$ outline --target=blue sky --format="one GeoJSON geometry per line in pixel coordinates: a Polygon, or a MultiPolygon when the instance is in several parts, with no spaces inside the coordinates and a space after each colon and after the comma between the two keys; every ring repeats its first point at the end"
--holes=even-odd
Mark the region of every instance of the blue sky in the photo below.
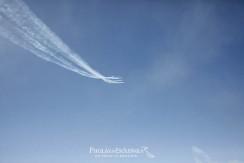
{"type": "Polygon", "coordinates": [[[157,155],[153,162],[194,163],[191,147],[197,146],[205,151],[214,159],[222,163],[232,160],[239,160],[244,161],[244,101],[243,73],[244,65],[243,48],[244,36],[244,3],[240,1],[202,1],[198,0],[185,2],[177,1],[146,1],[72,0],[24,0],[38,16],[42,20],[75,51],[91,65],[106,75],[121,75],[126,83],[118,85],[110,85],[96,80],[85,78],[51,63],[46,62],[38,58],[29,52],[0,37],[0,162],[15,163],[31,163],[35,162],[56,163],[68,162],[72,163],[89,162],[99,163],[104,162],[114,162],[118,163],[131,162],[151,162],[152,160],[143,158],[137,159],[94,159],[89,154],[89,146],[126,146],[131,147],[148,146],[151,152],[157,155]]]}

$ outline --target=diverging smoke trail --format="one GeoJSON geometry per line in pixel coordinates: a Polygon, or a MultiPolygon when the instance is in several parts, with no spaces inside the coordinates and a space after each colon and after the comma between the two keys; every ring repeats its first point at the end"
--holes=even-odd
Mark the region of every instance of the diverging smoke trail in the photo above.
{"type": "Polygon", "coordinates": [[[0,0],[0,35],[6,38],[15,44],[31,52],[37,56],[45,60],[56,64],[84,76],[97,79],[100,79],[108,83],[123,83],[121,79],[116,77],[106,77],[101,74],[88,65],[80,56],[73,51],[56,35],[35,15],[22,0],[0,0]]]}

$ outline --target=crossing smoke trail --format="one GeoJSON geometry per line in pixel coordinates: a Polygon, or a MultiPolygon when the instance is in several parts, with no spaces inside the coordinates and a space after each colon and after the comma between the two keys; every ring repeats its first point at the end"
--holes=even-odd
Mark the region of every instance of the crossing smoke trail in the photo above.
{"type": "Polygon", "coordinates": [[[45,60],[56,64],[62,67],[77,73],[86,77],[100,79],[108,83],[124,83],[121,79],[117,77],[106,77],[101,74],[88,65],[78,54],[73,51],[56,35],[35,15],[22,0],[0,0],[0,35],[1,35],[15,44],[31,52],[37,56],[45,60]]]}

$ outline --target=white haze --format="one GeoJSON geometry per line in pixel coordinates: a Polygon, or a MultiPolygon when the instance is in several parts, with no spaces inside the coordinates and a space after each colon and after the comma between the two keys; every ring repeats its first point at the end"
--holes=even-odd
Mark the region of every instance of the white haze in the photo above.
{"type": "MultiPolygon", "coordinates": [[[[205,152],[203,150],[196,146],[192,146],[192,151],[194,158],[195,163],[218,163],[220,162],[213,161],[211,157],[205,152]]],[[[231,160],[226,163],[243,163],[242,161],[236,160],[231,160]]]]}

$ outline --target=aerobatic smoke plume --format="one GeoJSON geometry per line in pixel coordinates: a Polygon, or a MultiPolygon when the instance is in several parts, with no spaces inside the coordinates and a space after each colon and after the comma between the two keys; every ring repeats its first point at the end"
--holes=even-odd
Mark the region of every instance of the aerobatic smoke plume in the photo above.
{"type": "Polygon", "coordinates": [[[31,52],[37,56],[45,60],[56,64],[62,67],[77,73],[83,76],[102,80],[108,83],[124,83],[121,79],[117,77],[106,77],[101,74],[88,65],[78,54],[73,51],[54,33],[36,16],[22,0],[0,0],[0,35],[11,41],[13,43],[31,52]]]}

